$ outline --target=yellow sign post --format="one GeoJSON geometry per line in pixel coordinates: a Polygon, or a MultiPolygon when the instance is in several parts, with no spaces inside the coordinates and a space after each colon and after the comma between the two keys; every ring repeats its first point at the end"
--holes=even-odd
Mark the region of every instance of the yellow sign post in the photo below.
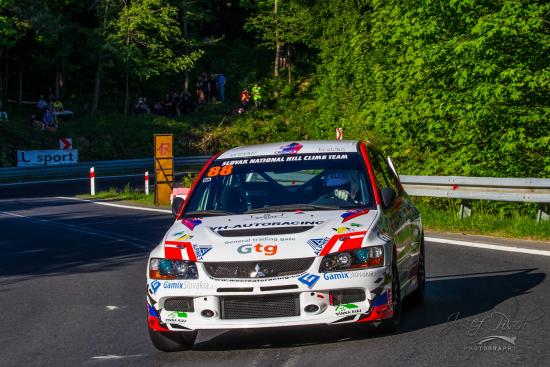
{"type": "Polygon", "coordinates": [[[155,205],[170,205],[170,196],[172,192],[174,177],[173,145],[173,134],[155,134],[154,138],[155,160],[155,174],[156,178],[155,187],[155,205]]]}

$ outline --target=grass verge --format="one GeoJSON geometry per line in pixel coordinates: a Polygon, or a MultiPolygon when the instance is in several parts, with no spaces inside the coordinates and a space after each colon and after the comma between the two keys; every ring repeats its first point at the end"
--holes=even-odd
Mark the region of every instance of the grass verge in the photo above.
{"type": "Polygon", "coordinates": [[[460,219],[458,210],[437,208],[431,207],[425,204],[417,204],[422,216],[424,227],[428,230],[460,233],[478,235],[485,235],[501,237],[516,238],[539,240],[550,240],[550,221],[543,221],[537,222],[535,215],[529,215],[524,213],[504,212],[490,212],[477,210],[473,210],[471,217],[460,219]]]}
{"type": "MultiPolygon", "coordinates": [[[[145,193],[136,189],[134,189],[127,185],[121,190],[115,188],[111,188],[106,191],[97,192],[95,196],[87,195],[79,195],[78,197],[86,199],[122,201],[129,203],[134,204],[145,206],[155,207],[154,200],[154,194],[145,195],[145,193]]],[[[159,206],[165,208],[169,208],[169,206],[159,206]]]]}

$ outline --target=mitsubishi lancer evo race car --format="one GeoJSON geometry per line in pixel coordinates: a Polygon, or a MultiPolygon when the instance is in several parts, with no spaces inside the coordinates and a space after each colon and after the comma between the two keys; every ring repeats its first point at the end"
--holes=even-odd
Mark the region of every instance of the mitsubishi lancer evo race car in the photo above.
{"type": "Polygon", "coordinates": [[[187,350],[193,346],[198,330],[278,327],[323,324],[367,323],[386,331],[393,331],[400,321],[402,300],[408,295],[414,303],[423,304],[425,281],[423,230],[420,216],[400,182],[392,163],[370,144],[356,141],[303,141],[297,142],[238,147],[215,156],[204,166],[183,204],[175,222],[149,257],[147,273],[147,301],[149,333],[154,346],[163,351],[187,350]]]}

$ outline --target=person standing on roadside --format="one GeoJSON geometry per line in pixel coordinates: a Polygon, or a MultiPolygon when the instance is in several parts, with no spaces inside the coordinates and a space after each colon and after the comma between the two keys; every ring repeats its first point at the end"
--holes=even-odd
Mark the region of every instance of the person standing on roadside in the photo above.
{"type": "Polygon", "coordinates": [[[260,107],[261,109],[262,95],[262,89],[259,85],[258,82],[255,82],[253,87],[252,90],[252,94],[254,101],[255,108],[259,109],[260,107]]]}
{"type": "Polygon", "coordinates": [[[217,80],[218,94],[220,98],[220,100],[223,104],[225,101],[224,90],[226,79],[223,73],[221,73],[217,75],[217,80]]]}

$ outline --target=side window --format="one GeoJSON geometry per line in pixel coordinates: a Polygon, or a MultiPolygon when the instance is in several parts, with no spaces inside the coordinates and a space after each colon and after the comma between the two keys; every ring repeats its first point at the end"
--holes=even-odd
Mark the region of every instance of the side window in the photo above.
{"type": "Polygon", "coordinates": [[[373,166],[375,176],[379,188],[389,187],[394,189],[398,194],[400,191],[400,187],[392,171],[387,162],[379,152],[371,149],[369,152],[369,157],[373,166]]]}

